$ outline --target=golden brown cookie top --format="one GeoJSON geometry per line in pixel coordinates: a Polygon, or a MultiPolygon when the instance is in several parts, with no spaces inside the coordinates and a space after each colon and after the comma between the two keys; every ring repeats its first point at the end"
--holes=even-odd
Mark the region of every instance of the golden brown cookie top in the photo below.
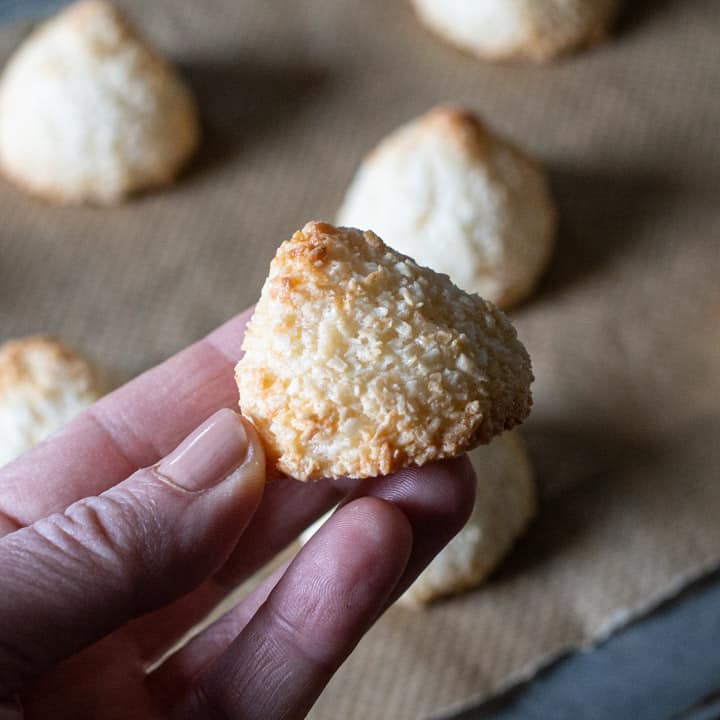
{"type": "Polygon", "coordinates": [[[253,421],[265,441],[270,459],[283,473],[302,480],[344,476],[361,477],[387,474],[408,465],[456,456],[523,421],[529,412],[532,375],[529,358],[507,317],[490,303],[457,289],[447,278],[394,251],[372,233],[312,221],[279,248],[244,340],[245,355],[236,370],[243,413],[253,421]]]}
{"type": "Polygon", "coordinates": [[[54,339],[42,336],[32,336],[6,342],[0,346],[0,466],[34,446],[100,397],[100,384],[94,369],[82,355],[54,339]]]}
{"type": "Polygon", "coordinates": [[[394,247],[423,264],[448,275],[461,289],[476,293],[505,309],[527,298],[535,288],[552,254],[556,224],[556,210],[542,166],[490,128],[474,113],[464,108],[440,106],[394,130],[367,156],[351,182],[337,217],[339,224],[372,228],[383,237],[391,238],[394,247]]]}
{"type": "Polygon", "coordinates": [[[482,0],[411,0],[422,22],[450,42],[484,59],[497,61],[522,60],[546,62],[566,53],[597,43],[605,37],[621,5],[621,0],[482,0]]]}

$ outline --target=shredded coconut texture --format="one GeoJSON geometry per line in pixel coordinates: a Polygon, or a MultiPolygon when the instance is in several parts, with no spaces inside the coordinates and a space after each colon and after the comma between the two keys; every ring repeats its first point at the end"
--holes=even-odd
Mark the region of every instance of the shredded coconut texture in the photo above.
{"type": "Polygon", "coordinates": [[[40,26],[19,48],[9,62],[0,81],[0,167],[9,178],[28,191],[58,203],[115,204],[136,191],[170,184],[198,145],[200,133],[195,103],[190,92],[166,61],[150,49],[122,13],[105,0],[81,0],[40,26]]]}
{"type": "Polygon", "coordinates": [[[0,467],[31,448],[57,430],[99,398],[101,394],[95,371],[84,357],[57,341],[46,337],[34,336],[7,342],[0,347],[0,467]]]}
{"type": "Polygon", "coordinates": [[[530,410],[532,373],[529,357],[506,316],[489,302],[459,290],[447,277],[417,265],[412,259],[389,248],[375,234],[313,221],[280,246],[245,336],[243,357],[236,369],[242,413],[254,423],[263,438],[271,465],[287,475],[303,481],[342,476],[357,478],[388,474],[406,466],[456,456],[523,422],[530,410]]]}
{"type": "Polygon", "coordinates": [[[552,255],[556,226],[556,211],[542,168],[521,151],[489,130],[475,114],[461,108],[439,107],[390,134],[363,162],[350,186],[338,215],[338,222],[343,225],[370,227],[394,247],[425,265],[448,275],[463,290],[477,293],[502,308],[507,308],[530,296],[552,255]]]}
{"type": "Polygon", "coordinates": [[[621,5],[620,0],[412,0],[419,16],[426,25],[450,42],[484,59],[495,60],[525,60],[544,62],[566,53],[597,43],[604,39],[621,5]]]}

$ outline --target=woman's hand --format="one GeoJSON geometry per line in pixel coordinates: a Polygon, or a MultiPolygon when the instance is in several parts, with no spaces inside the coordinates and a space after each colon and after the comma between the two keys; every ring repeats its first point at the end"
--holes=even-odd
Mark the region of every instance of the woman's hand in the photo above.
{"type": "Polygon", "coordinates": [[[249,313],[243,313],[201,341],[108,396],[44,444],[0,470],[0,718],[242,718],[303,718],[330,678],[370,626],[462,526],[473,504],[474,477],[465,458],[404,471],[390,477],[347,484],[324,482],[310,485],[282,479],[265,485],[263,449],[253,427],[227,408],[237,404],[233,372],[249,313]],[[300,531],[344,496],[343,506],[292,562],[158,667],[159,660],[220,601],[297,536],[300,531]]]}

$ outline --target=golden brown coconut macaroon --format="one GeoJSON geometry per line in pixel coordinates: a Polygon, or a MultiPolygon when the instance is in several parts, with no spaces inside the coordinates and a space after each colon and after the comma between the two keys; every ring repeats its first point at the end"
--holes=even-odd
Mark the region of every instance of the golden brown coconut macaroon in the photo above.
{"type": "Polygon", "coordinates": [[[621,6],[620,0],[412,0],[418,15],[424,24],[447,41],[484,59],[494,61],[523,60],[546,62],[564,54],[599,43],[605,38],[621,6]]]}
{"type": "Polygon", "coordinates": [[[120,10],[104,0],[80,0],[39,27],[15,52],[0,79],[0,165],[6,176],[28,192],[64,204],[90,203],[110,206],[119,203],[129,194],[170,184],[198,146],[200,133],[196,107],[190,92],[166,61],[148,47],[120,10]]]}
{"type": "Polygon", "coordinates": [[[399,251],[438,271],[449,275],[456,284],[468,292],[474,292],[505,309],[528,297],[534,289],[552,254],[556,229],[556,210],[542,168],[524,153],[487,128],[475,114],[461,108],[439,107],[394,131],[369,154],[355,175],[338,215],[339,224],[372,228],[399,251]]]}
{"type": "Polygon", "coordinates": [[[0,346],[0,467],[39,443],[98,399],[102,393],[96,371],[83,356],[56,340],[40,336],[33,336],[6,342],[0,346]]]}
{"type": "Polygon", "coordinates": [[[507,317],[490,303],[457,289],[447,277],[417,265],[413,260],[391,249],[372,233],[312,221],[279,248],[244,338],[244,356],[236,368],[242,413],[254,423],[264,441],[270,464],[286,475],[303,481],[330,477],[365,477],[389,474],[406,466],[457,456],[523,421],[530,411],[532,373],[528,355],[507,317]]]}

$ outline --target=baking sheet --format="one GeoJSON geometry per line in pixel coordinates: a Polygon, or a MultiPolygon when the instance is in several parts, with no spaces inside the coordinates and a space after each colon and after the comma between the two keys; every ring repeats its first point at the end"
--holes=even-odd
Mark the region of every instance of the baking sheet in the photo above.
{"type": "MultiPolygon", "coordinates": [[[[129,378],[195,340],[256,299],[276,246],[310,218],[331,219],[353,172],[366,150],[396,125],[443,101],[465,103],[546,163],[563,219],[556,257],[537,296],[512,314],[536,369],[535,410],[525,430],[542,489],[542,514],[506,565],[485,588],[419,613],[395,608],[373,629],[312,711],[315,718],[423,718],[468,705],[518,680],[566,649],[590,644],[681,588],[689,580],[720,564],[720,212],[720,42],[720,20],[714,0],[635,2],[612,42],[592,52],[545,68],[484,65],[440,43],[417,24],[407,3],[358,0],[209,0],[201,6],[188,0],[122,1],[157,44],[176,59],[200,98],[206,137],[203,153],[177,187],[113,210],[52,208],[0,183],[0,332],[3,339],[33,332],[52,332],[79,346],[120,377],[129,378]]],[[[0,58],[6,58],[28,27],[16,25],[0,30],[0,58]]]]}

